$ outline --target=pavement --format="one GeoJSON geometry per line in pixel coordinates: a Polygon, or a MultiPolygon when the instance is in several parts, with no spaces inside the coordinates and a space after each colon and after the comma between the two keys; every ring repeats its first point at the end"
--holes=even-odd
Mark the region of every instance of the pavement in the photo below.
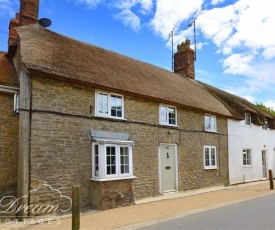
{"type": "MultiPolygon", "coordinates": [[[[275,194],[274,190],[270,190],[269,180],[254,182],[230,186],[219,186],[183,192],[171,193],[152,198],[145,199],[136,201],[136,205],[102,211],[91,211],[80,214],[80,230],[106,230],[110,229],[125,230],[130,230],[139,228],[151,224],[157,223],[168,220],[224,206],[268,195],[275,194]]],[[[18,222],[0,223],[0,229],[9,230],[23,230],[27,229],[36,230],[52,229],[55,230],[63,230],[72,229],[71,217],[67,215],[68,216],[58,216],[57,219],[48,221],[46,217],[40,217],[36,219],[28,219],[23,222],[18,222]]]]}

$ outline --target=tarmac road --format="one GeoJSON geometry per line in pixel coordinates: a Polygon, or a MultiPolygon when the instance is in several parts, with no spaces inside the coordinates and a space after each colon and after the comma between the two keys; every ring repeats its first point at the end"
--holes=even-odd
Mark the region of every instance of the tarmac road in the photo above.
{"type": "Polygon", "coordinates": [[[140,228],[137,229],[142,230],[168,230],[166,229],[180,230],[184,229],[185,230],[270,230],[275,229],[275,220],[274,216],[275,208],[275,194],[270,195],[226,206],[201,212],[195,214],[182,217],[166,221],[140,228]]]}

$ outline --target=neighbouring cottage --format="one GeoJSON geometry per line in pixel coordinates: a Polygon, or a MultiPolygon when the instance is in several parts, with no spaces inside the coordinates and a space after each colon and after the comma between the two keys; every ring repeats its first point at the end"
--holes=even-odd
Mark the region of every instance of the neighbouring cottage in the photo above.
{"type": "Polygon", "coordinates": [[[0,140],[1,138],[0,147],[0,189],[0,199],[4,196],[16,196],[17,192],[17,184],[18,162],[18,142],[19,130],[18,132],[19,122],[18,115],[16,115],[16,108],[14,108],[14,102],[17,98],[17,94],[19,89],[19,84],[16,72],[13,64],[11,60],[2,52],[0,52],[0,112],[1,116],[0,123],[0,140]]]}
{"type": "Polygon", "coordinates": [[[230,184],[234,184],[267,179],[268,177],[268,170],[275,172],[275,129],[274,116],[256,106],[244,99],[220,90],[205,84],[202,85],[211,93],[220,100],[231,113],[233,117],[228,119],[228,136],[229,158],[229,178],[230,184]]]}
{"type": "MultiPolygon", "coordinates": [[[[18,182],[17,197],[28,196],[20,201],[22,205],[48,204],[54,201],[67,208],[66,200],[56,201],[59,197],[52,191],[57,190],[64,196],[70,197],[72,185],[80,184],[80,204],[82,208],[106,209],[134,204],[136,200],[169,192],[174,192],[229,184],[228,158],[231,159],[228,131],[228,121],[239,121],[244,117],[235,115],[235,108],[228,106],[225,100],[201,83],[195,80],[194,53],[188,40],[179,45],[175,57],[175,73],[110,51],[63,36],[37,25],[39,0],[21,0],[20,13],[11,21],[10,28],[9,50],[5,58],[12,58],[20,84],[19,117],[12,117],[19,122],[18,153],[18,182]],[[45,184],[49,186],[38,191],[45,184]]],[[[274,124],[274,117],[266,115],[274,124]]]]}

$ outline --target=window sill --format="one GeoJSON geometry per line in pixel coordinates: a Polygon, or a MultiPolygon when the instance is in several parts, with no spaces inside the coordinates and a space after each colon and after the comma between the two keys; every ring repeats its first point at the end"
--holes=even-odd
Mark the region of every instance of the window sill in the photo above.
{"type": "Polygon", "coordinates": [[[159,123],[160,126],[167,127],[175,128],[179,128],[180,127],[176,125],[166,124],[159,123]]]}
{"type": "Polygon", "coordinates": [[[254,166],[250,165],[243,165],[243,168],[252,168],[254,166]]]}
{"type": "Polygon", "coordinates": [[[251,128],[253,126],[249,125],[242,125],[242,127],[251,128]]]}
{"type": "Polygon", "coordinates": [[[93,117],[98,118],[100,118],[108,120],[114,120],[125,121],[128,119],[116,117],[102,116],[98,115],[94,115],[93,117]]]}
{"type": "Polygon", "coordinates": [[[220,168],[217,167],[211,167],[207,168],[204,168],[204,170],[216,170],[220,168]]]}
{"type": "Polygon", "coordinates": [[[210,130],[204,130],[205,132],[212,133],[217,133],[218,135],[219,132],[215,130],[216,131],[212,130],[214,131],[210,130]]]}
{"type": "Polygon", "coordinates": [[[110,181],[125,180],[130,179],[135,179],[138,177],[134,176],[129,176],[131,177],[127,177],[113,178],[107,178],[101,179],[91,178],[90,181],[95,181],[99,182],[110,181]]]}

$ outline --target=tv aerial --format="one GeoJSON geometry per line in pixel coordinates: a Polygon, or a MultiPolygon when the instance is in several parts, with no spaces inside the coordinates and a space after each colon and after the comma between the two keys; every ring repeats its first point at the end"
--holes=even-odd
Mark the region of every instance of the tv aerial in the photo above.
{"type": "Polygon", "coordinates": [[[50,19],[46,18],[41,18],[40,20],[39,18],[38,24],[43,27],[45,28],[49,27],[52,23],[50,19]]]}
{"type": "Polygon", "coordinates": [[[194,35],[194,43],[195,48],[194,52],[195,50],[194,55],[194,59],[196,62],[196,23],[195,23],[197,18],[201,13],[204,9],[203,7],[199,13],[198,13],[194,19],[188,26],[189,27],[191,27],[193,24],[193,28],[194,32],[193,31],[194,35]]]}
{"type": "Polygon", "coordinates": [[[173,54],[174,56],[173,45],[173,41],[174,31],[179,21],[175,24],[175,25],[172,31],[170,32],[169,37],[170,38],[171,36],[172,40],[172,72],[174,69],[174,61],[173,54]]]}

